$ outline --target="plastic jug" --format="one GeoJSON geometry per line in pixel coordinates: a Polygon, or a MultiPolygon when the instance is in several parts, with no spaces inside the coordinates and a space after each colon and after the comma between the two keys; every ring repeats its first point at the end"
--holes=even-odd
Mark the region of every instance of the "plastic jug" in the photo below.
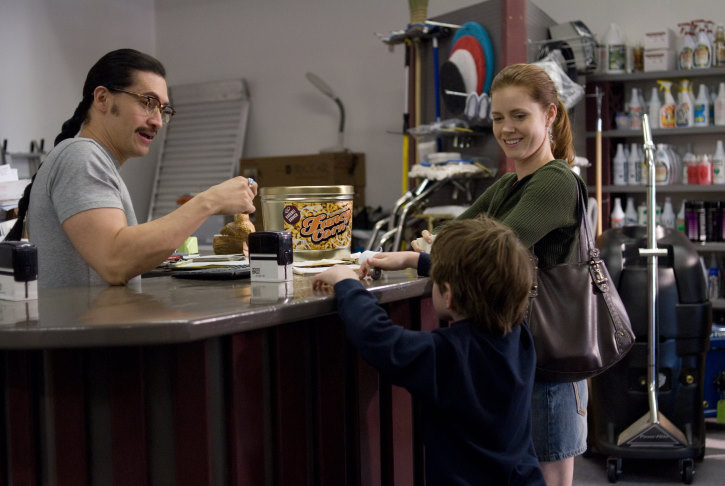
{"type": "Polygon", "coordinates": [[[604,61],[605,71],[608,73],[624,73],[626,68],[627,51],[625,37],[620,27],[616,23],[611,23],[608,30],[603,38],[603,42],[605,49],[604,53],[606,58],[604,61]]]}

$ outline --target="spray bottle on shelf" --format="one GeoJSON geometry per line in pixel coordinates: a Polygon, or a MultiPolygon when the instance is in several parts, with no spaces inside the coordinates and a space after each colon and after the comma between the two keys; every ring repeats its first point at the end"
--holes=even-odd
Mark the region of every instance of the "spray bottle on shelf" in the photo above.
{"type": "Polygon", "coordinates": [[[693,68],[707,68],[711,67],[712,61],[712,45],[707,32],[707,25],[705,20],[695,21],[698,27],[696,42],[693,58],[693,68]]]}
{"type": "Polygon", "coordinates": [[[627,181],[626,172],[626,167],[627,161],[626,157],[624,153],[624,147],[622,143],[617,143],[617,149],[616,154],[612,162],[612,181],[613,185],[626,185],[627,181]]]}
{"type": "Polygon", "coordinates": [[[659,118],[660,122],[659,124],[661,128],[675,128],[675,118],[676,104],[671,92],[672,81],[658,80],[660,87],[660,89],[664,91],[664,100],[660,109],[659,118]]]}
{"type": "Polygon", "coordinates": [[[715,125],[720,126],[725,126],[725,82],[720,82],[719,84],[718,95],[715,103],[714,114],[714,121],[715,125]]]}
{"type": "Polygon", "coordinates": [[[657,86],[653,86],[651,89],[650,99],[649,99],[647,107],[648,115],[651,128],[660,128],[660,119],[659,112],[660,114],[661,103],[659,98],[657,86]]]}
{"type": "Polygon", "coordinates": [[[675,123],[677,127],[692,127],[694,123],[694,111],[693,113],[694,100],[691,98],[689,90],[690,80],[682,79],[680,83],[680,89],[676,106],[675,119],[675,123]]]}
{"type": "Polygon", "coordinates": [[[682,180],[684,184],[691,184],[695,185],[699,183],[696,164],[698,163],[696,157],[692,151],[692,145],[688,143],[687,148],[685,154],[683,158],[683,175],[682,180]]]}
{"type": "Polygon", "coordinates": [[[637,209],[635,208],[634,199],[632,196],[628,196],[626,204],[624,220],[624,226],[630,226],[638,224],[638,218],[637,209]]]}
{"type": "Polygon", "coordinates": [[[725,184],[725,151],[723,147],[723,140],[717,140],[716,145],[716,150],[712,158],[713,180],[713,184],[725,184]]]}
{"type": "Polygon", "coordinates": [[[696,45],[693,24],[689,23],[682,23],[677,25],[680,27],[680,33],[683,37],[683,43],[678,54],[677,66],[679,70],[688,70],[694,68],[694,52],[696,45]]]}
{"type": "Polygon", "coordinates": [[[612,228],[621,228],[624,224],[625,213],[624,212],[621,205],[621,200],[619,197],[615,197],[614,207],[611,213],[611,218],[610,220],[612,228]]]}
{"type": "Polygon", "coordinates": [[[713,185],[713,177],[712,158],[710,154],[702,154],[699,161],[698,166],[698,183],[702,185],[713,185]]]}
{"type": "Polygon", "coordinates": [[[697,97],[695,101],[693,113],[694,121],[694,126],[701,127],[705,127],[710,125],[710,97],[708,93],[707,86],[704,84],[700,84],[697,97]]]}

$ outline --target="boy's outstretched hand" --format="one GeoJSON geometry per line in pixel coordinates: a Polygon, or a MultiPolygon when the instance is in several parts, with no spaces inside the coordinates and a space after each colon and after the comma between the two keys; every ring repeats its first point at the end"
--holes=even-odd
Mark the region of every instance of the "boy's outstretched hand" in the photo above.
{"type": "Polygon", "coordinates": [[[358,280],[358,274],[348,266],[344,265],[334,265],[323,272],[315,275],[313,282],[313,289],[320,289],[327,285],[332,286],[341,281],[347,279],[353,279],[358,280]]]}
{"type": "Polygon", "coordinates": [[[431,234],[428,230],[423,230],[420,237],[412,241],[411,244],[412,249],[417,252],[425,252],[430,253],[433,241],[435,239],[435,235],[431,234]]]}
{"type": "Polygon", "coordinates": [[[416,268],[418,264],[419,253],[412,251],[402,251],[398,252],[381,252],[366,260],[360,265],[359,276],[363,278],[369,275],[372,267],[380,268],[382,270],[402,270],[408,268],[416,268]]]}

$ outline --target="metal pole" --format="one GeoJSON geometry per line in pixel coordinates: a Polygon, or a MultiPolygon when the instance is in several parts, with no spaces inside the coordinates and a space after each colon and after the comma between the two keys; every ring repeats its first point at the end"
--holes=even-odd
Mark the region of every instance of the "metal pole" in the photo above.
{"type": "Polygon", "coordinates": [[[640,256],[647,256],[648,284],[648,317],[649,321],[648,332],[648,395],[650,410],[650,423],[659,423],[658,408],[656,392],[657,388],[656,347],[656,313],[658,282],[657,278],[658,256],[667,255],[666,250],[658,250],[656,232],[656,182],[654,150],[648,116],[644,113],[643,118],[644,150],[647,175],[647,190],[646,194],[647,216],[646,220],[647,230],[647,249],[640,249],[640,256]]]}
{"type": "Polygon", "coordinates": [[[597,122],[595,144],[595,152],[596,156],[595,165],[595,195],[597,203],[597,215],[596,238],[602,234],[602,116],[601,114],[603,93],[599,86],[595,86],[595,92],[597,107],[597,122]]]}

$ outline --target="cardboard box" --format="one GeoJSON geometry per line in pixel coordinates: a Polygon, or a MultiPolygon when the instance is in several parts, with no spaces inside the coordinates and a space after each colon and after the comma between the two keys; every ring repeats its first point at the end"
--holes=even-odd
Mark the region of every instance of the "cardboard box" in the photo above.
{"type": "Polygon", "coordinates": [[[674,33],[670,28],[666,28],[660,31],[645,33],[644,46],[644,50],[667,49],[675,49],[675,37],[674,33]]]}
{"type": "Polygon", "coordinates": [[[656,49],[654,50],[645,50],[644,55],[644,72],[664,71],[673,70],[675,69],[675,54],[674,49],[656,49]]]}
{"type": "MultiPolygon", "coordinates": [[[[294,186],[329,185],[352,185],[355,189],[355,195],[353,201],[353,208],[365,207],[365,153],[357,153],[337,152],[306,155],[300,155],[273,157],[245,158],[240,160],[240,174],[246,177],[253,177],[261,187],[294,186]]],[[[256,197],[255,202],[256,212],[253,219],[257,231],[264,229],[260,198],[256,197]]]]}

